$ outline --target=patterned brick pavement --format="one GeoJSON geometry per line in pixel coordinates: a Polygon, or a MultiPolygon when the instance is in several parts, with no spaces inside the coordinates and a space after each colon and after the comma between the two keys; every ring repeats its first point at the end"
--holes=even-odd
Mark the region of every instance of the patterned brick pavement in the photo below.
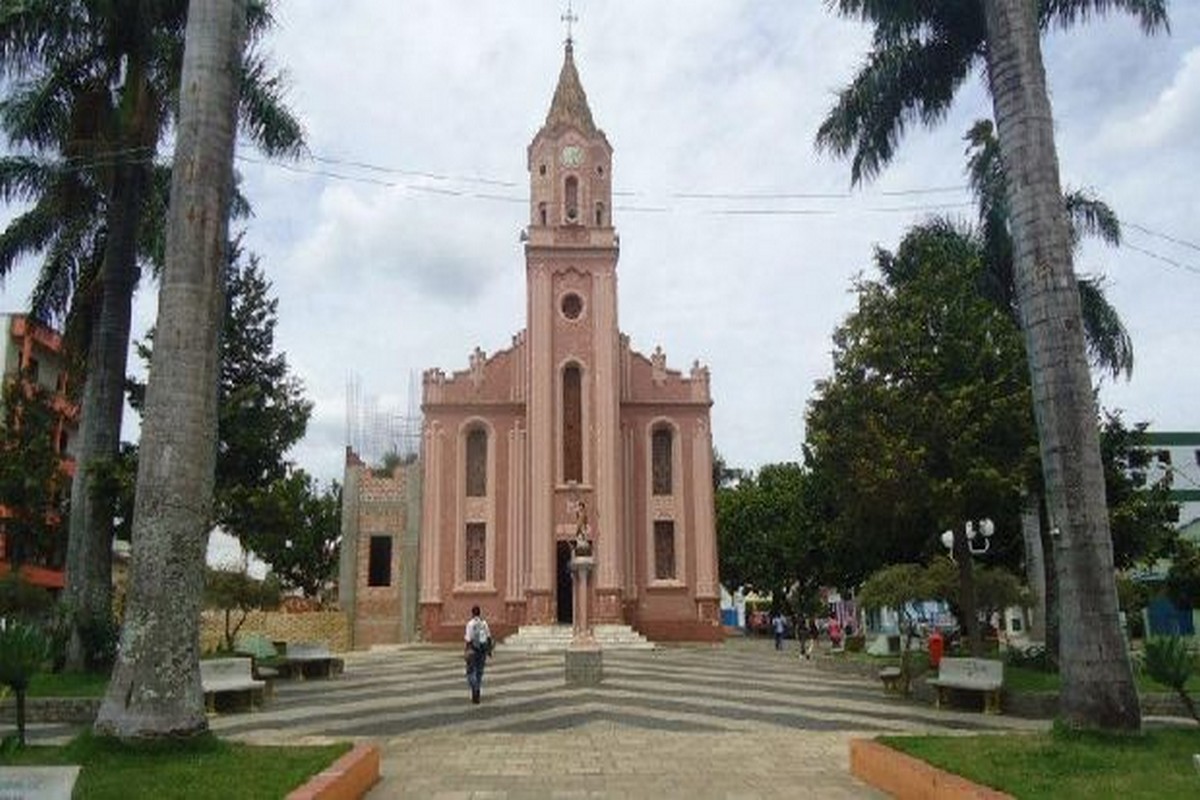
{"type": "Polygon", "coordinates": [[[261,742],[289,742],[352,738],[374,740],[382,745],[384,778],[369,797],[472,798],[849,798],[881,796],[848,774],[848,740],[855,736],[910,732],[969,733],[978,731],[1039,729],[1044,724],[1011,718],[945,711],[884,696],[877,682],[821,672],[791,651],[775,652],[768,640],[735,640],[716,648],[665,648],[648,652],[606,652],[602,686],[570,690],[564,685],[563,654],[498,654],[488,666],[482,705],[470,705],[458,648],[411,646],[349,654],[345,674],[332,680],[278,684],[275,701],[257,713],[213,717],[212,728],[221,736],[261,742]]]}

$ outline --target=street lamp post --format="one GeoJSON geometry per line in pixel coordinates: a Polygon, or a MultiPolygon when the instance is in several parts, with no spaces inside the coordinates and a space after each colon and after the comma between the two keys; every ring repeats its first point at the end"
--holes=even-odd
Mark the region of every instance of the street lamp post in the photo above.
{"type": "Polygon", "coordinates": [[[978,521],[966,521],[963,530],[947,530],[941,534],[941,541],[948,550],[951,558],[958,566],[960,586],[960,605],[963,619],[959,622],[966,626],[971,654],[974,658],[982,656],[982,638],[978,615],[977,602],[973,572],[972,556],[987,553],[990,548],[990,541],[995,532],[995,526],[991,519],[984,518],[978,521]]]}

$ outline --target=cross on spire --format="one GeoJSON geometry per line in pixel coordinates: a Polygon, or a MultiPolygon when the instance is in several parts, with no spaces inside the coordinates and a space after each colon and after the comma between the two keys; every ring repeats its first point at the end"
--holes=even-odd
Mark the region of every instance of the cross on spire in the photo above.
{"type": "Polygon", "coordinates": [[[567,27],[567,42],[570,43],[573,41],[572,32],[573,23],[578,22],[578,17],[573,11],[573,0],[568,0],[568,8],[565,14],[561,15],[561,20],[565,22],[567,27]]]}

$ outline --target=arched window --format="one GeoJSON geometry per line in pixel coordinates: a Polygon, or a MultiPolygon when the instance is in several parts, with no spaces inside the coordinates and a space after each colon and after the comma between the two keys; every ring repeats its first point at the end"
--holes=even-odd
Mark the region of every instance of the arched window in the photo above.
{"type": "Polygon", "coordinates": [[[603,203],[596,203],[595,212],[595,226],[600,227],[604,225],[603,221],[604,207],[603,203]]]}
{"type": "Polygon", "coordinates": [[[583,482],[582,399],[581,370],[577,365],[571,365],[564,369],[562,379],[562,401],[563,427],[562,436],[563,480],[583,482]]]}
{"type": "Polygon", "coordinates": [[[547,223],[547,208],[545,202],[541,202],[538,207],[540,223],[544,227],[547,223]]]}
{"type": "Polygon", "coordinates": [[[567,176],[565,183],[565,206],[566,220],[571,223],[577,222],[579,217],[579,198],[578,181],[575,176],[567,176]]]}
{"type": "Polygon", "coordinates": [[[672,472],[673,450],[673,437],[672,430],[668,427],[663,426],[654,429],[651,440],[652,454],[652,494],[657,495],[673,495],[673,477],[672,472]]]}
{"type": "Polygon", "coordinates": [[[466,496],[471,497],[483,497],[487,495],[487,432],[482,428],[474,428],[467,434],[466,449],[466,496]]]}

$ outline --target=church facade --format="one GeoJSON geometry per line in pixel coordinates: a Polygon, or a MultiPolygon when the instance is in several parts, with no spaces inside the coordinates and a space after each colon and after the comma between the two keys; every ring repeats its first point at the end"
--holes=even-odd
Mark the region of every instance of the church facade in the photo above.
{"type": "Polygon", "coordinates": [[[589,604],[596,624],[628,624],[652,640],[718,640],[721,636],[713,498],[709,372],[697,362],[686,374],[670,369],[660,348],[649,356],[634,351],[618,326],[617,266],[620,243],[612,219],[612,146],[593,120],[568,40],[563,64],[547,118],[526,151],[530,181],[530,222],[524,233],[527,294],[527,324],[506,349],[489,355],[477,348],[463,371],[428,370],[424,375],[418,625],[425,640],[458,641],[473,604],[481,606],[500,639],[522,626],[571,622],[570,547],[581,527],[592,541],[596,565],[589,604]]]}
{"type": "Polygon", "coordinates": [[[669,368],[660,348],[647,356],[633,350],[618,326],[617,264],[620,244],[612,220],[612,147],[593,120],[568,41],[562,69],[546,120],[527,150],[530,185],[529,224],[524,233],[528,320],[507,349],[489,355],[477,347],[464,370],[448,374],[436,368],[423,374],[423,424],[420,458],[386,471],[371,468],[348,448],[344,482],[339,602],[348,619],[353,647],[418,640],[458,642],[473,605],[480,605],[500,639],[522,627],[572,623],[571,546],[581,532],[589,539],[595,564],[587,605],[593,623],[631,626],[652,641],[721,639],[713,495],[709,372],[696,362],[686,374],[669,368]]]}

